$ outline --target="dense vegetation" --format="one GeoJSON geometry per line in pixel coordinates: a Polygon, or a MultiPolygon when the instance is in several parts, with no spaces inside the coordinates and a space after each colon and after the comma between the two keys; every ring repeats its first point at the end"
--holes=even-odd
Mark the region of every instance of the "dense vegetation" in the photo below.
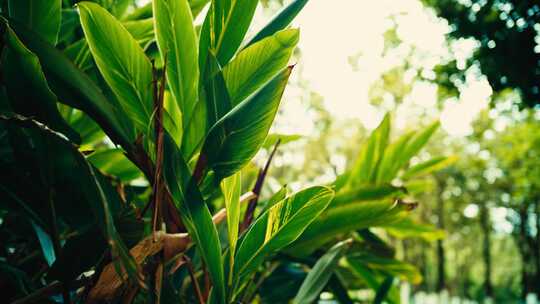
{"type": "MultiPolygon", "coordinates": [[[[540,291],[540,129],[538,124],[540,8],[535,1],[420,1],[426,13],[448,23],[447,56],[421,63],[429,54],[402,40],[398,15],[390,16],[384,37],[383,56],[405,55],[369,87],[369,102],[384,114],[372,130],[356,120],[339,120],[327,111],[320,96],[302,82],[302,65],[298,68],[300,30],[292,25],[309,0],[271,1],[241,0],[0,0],[0,290],[7,303],[313,303],[328,300],[341,303],[398,303],[416,293],[425,292],[500,303],[516,302],[540,291]],[[475,116],[468,134],[455,137],[436,118],[466,93],[472,79],[486,80],[491,90],[489,106],[475,116]],[[298,80],[315,127],[311,135],[281,134],[274,129],[289,101],[283,93],[298,80]],[[436,87],[436,103],[422,107],[410,102],[418,84],[436,87]],[[268,22],[255,27],[259,6],[279,8],[268,22]],[[466,40],[475,42],[470,57],[457,58],[455,45],[466,40]]],[[[458,118],[471,116],[464,107],[458,118]]],[[[354,57],[347,59],[357,69],[354,57]]]]}
{"type": "Polygon", "coordinates": [[[329,185],[314,186],[292,193],[286,186],[267,197],[260,195],[273,155],[280,144],[295,138],[268,134],[293,67],[287,65],[300,35],[287,26],[307,1],[294,0],[248,41],[245,37],[258,1],[212,1],[201,27],[192,22],[208,1],[156,0],[140,8],[130,1],[109,1],[87,2],[14,0],[2,2],[1,106],[0,125],[1,152],[1,230],[2,248],[0,278],[4,299],[20,303],[60,301],[64,303],[171,303],[175,302],[224,303],[260,301],[310,303],[318,299],[321,292],[328,289],[339,302],[351,303],[355,296],[350,291],[366,288],[374,289],[375,302],[399,301],[395,279],[420,282],[420,275],[412,265],[394,259],[395,251],[369,228],[381,227],[398,236],[417,234],[429,238],[442,236],[436,229],[411,221],[408,215],[418,204],[410,201],[419,190],[409,189],[410,182],[450,162],[442,156],[410,167],[409,162],[419,152],[439,126],[437,122],[393,140],[391,118],[388,114],[362,147],[354,165],[329,185]],[[266,165],[259,170],[249,163],[260,148],[271,150],[266,165]]]}

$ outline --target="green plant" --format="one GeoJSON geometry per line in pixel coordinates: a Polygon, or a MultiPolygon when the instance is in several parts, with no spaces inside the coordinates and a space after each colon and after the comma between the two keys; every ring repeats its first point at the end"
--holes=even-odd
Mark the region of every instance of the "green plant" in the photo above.
{"type": "MultiPolygon", "coordinates": [[[[265,143],[292,68],[287,66],[299,37],[298,30],[286,28],[307,1],[295,0],[250,40],[244,40],[258,1],[155,0],[141,8],[126,0],[86,2],[56,1],[9,0],[2,2],[1,32],[0,151],[1,184],[0,229],[3,251],[0,263],[0,283],[9,300],[74,303],[130,302],[171,302],[228,303],[266,297],[258,287],[278,272],[264,270],[264,262],[276,270],[306,256],[315,257],[314,252],[357,229],[365,240],[378,238],[366,228],[384,223],[402,232],[417,226],[403,220],[411,205],[395,199],[401,196],[404,188],[390,184],[434,132],[436,125],[419,134],[407,136],[387,147],[390,125],[387,117],[365,147],[356,167],[333,185],[311,187],[289,195],[285,187],[262,204],[257,204],[270,161],[259,172],[251,191],[242,194],[243,173],[250,174],[247,164],[265,143]],[[209,10],[200,30],[192,21],[206,4],[209,10]]],[[[330,281],[341,286],[334,275],[318,276],[345,255],[355,271],[380,267],[396,275],[414,271],[394,260],[358,256],[363,241],[353,232],[354,239],[337,244],[314,267],[295,299],[299,302],[312,302],[330,281]]],[[[408,175],[424,172],[433,166],[411,168],[408,175]]],[[[364,278],[372,288],[380,288],[377,279],[364,278]]]]}

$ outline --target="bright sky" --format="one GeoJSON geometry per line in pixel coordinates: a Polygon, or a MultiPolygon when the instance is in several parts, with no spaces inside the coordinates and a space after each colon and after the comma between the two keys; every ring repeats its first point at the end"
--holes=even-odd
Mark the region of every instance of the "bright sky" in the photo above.
{"type": "MultiPolygon", "coordinates": [[[[311,0],[297,18],[292,26],[300,28],[301,34],[299,46],[301,55],[294,73],[297,81],[302,81],[310,89],[323,97],[325,107],[338,119],[358,118],[367,128],[375,128],[385,111],[369,104],[368,92],[371,85],[387,70],[402,63],[405,55],[414,47],[413,64],[429,70],[449,54],[445,41],[445,34],[448,30],[448,25],[422,6],[419,0],[382,0],[369,2],[358,0],[311,0]],[[383,33],[393,25],[390,16],[395,16],[398,36],[404,43],[399,48],[383,57],[384,39],[383,33]],[[356,70],[351,63],[351,58],[356,58],[356,70]]],[[[413,83],[413,91],[396,117],[398,127],[402,127],[416,115],[414,109],[419,107],[432,112],[432,116],[441,118],[443,129],[454,135],[467,135],[471,131],[470,124],[479,111],[486,107],[492,91],[486,80],[471,74],[459,100],[447,103],[441,113],[433,112],[436,101],[436,86],[426,82],[413,83]]],[[[301,96],[305,96],[305,89],[296,86],[288,86],[282,107],[284,115],[278,120],[279,130],[283,132],[310,134],[313,127],[313,117],[306,115],[305,104],[299,102],[301,96]]],[[[475,46],[473,41],[462,41],[453,46],[453,50],[464,60],[475,46]]],[[[268,13],[260,11],[255,19],[259,22],[266,22],[268,13]]]]}

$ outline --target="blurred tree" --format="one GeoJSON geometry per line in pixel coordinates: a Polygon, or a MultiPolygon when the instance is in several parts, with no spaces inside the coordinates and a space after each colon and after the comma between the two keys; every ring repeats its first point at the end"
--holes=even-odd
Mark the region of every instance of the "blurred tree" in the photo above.
{"type": "MultiPolygon", "coordinates": [[[[422,0],[428,5],[434,8],[437,14],[447,20],[451,26],[450,37],[455,39],[464,38],[473,38],[478,41],[478,47],[472,57],[468,61],[467,66],[478,65],[496,93],[507,88],[517,89],[521,94],[521,107],[533,107],[540,104],[540,34],[540,3],[536,0],[422,0]]],[[[456,85],[451,79],[463,78],[466,68],[459,69],[455,61],[451,61],[438,69],[439,84],[452,88],[456,85]]]]}

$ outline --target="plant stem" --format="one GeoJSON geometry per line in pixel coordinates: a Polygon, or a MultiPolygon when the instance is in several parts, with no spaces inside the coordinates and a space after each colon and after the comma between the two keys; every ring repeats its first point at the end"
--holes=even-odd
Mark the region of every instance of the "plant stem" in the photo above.
{"type": "Polygon", "coordinates": [[[249,226],[253,220],[255,211],[265,178],[267,174],[272,160],[275,154],[280,143],[280,139],[278,139],[269,157],[266,162],[265,166],[260,170],[258,174],[257,179],[253,188],[252,191],[256,196],[249,201],[244,217],[244,219],[240,227],[240,233],[246,230],[249,226]]]}
{"type": "Polygon", "coordinates": [[[200,304],[204,304],[206,302],[205,301],[201,292],[201,290],[197,280],[195,276],[195,274],[191,259],[187,256],[184,255],[183,259],[185,260],[193,287],[194,287],[198,300],[200,304]]]}

